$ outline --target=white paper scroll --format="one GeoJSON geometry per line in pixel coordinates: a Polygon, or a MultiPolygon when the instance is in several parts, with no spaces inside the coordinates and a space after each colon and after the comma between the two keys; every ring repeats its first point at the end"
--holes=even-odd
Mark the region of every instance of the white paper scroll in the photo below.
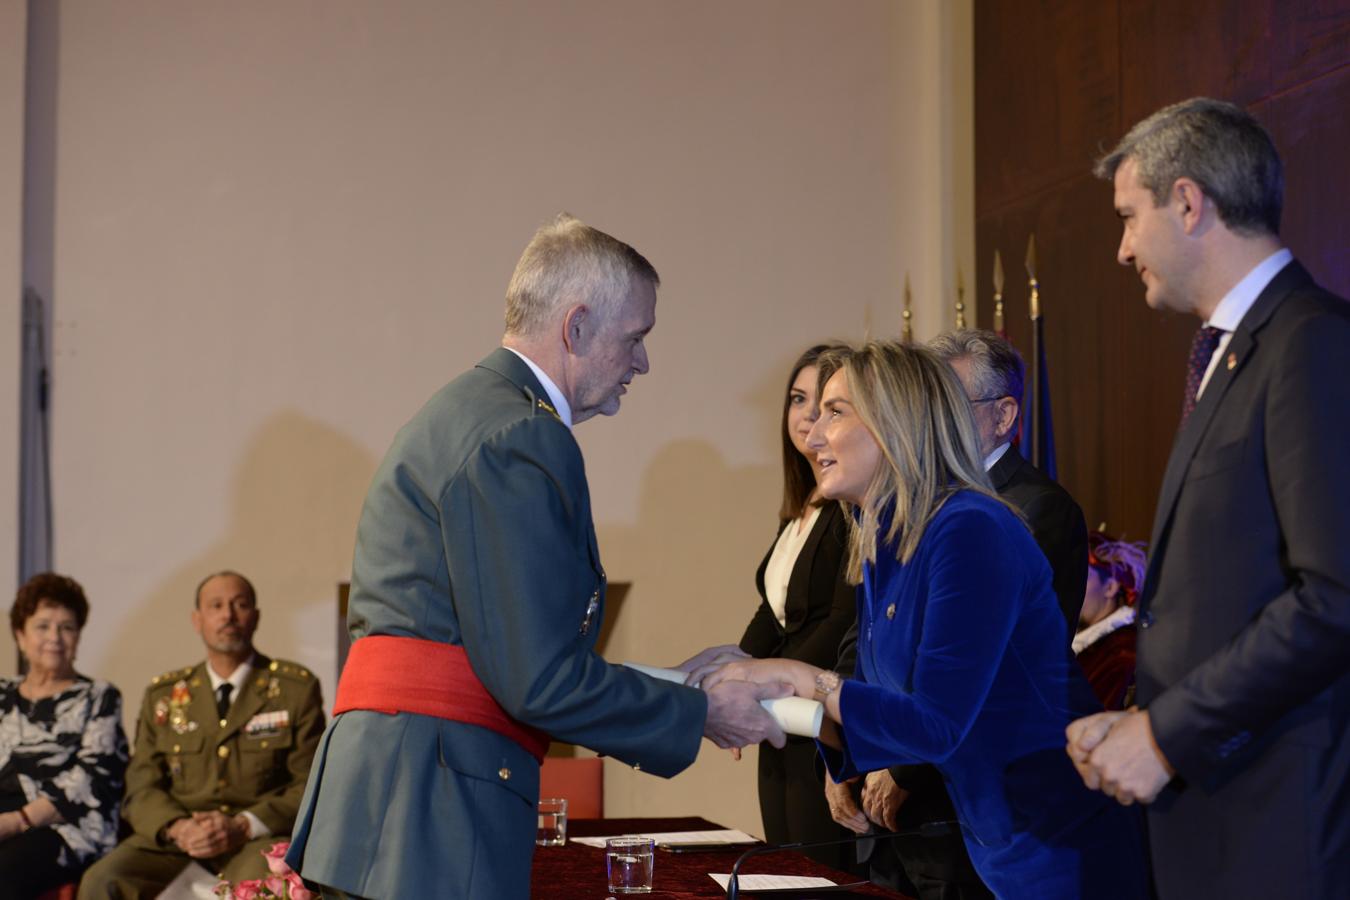
{"type": "MultiPolygon", "coordinates": [[[[822,704],[814,700],[797,697],[761,700],[761,705],[770,713],[785,733],[814,738],[819,736],[824,710],[822,704]]],[[[674,669],[659,668],[626,661],[624,665],[651,677],[676,683],[684,683],[687,673],[674,669]]]]}

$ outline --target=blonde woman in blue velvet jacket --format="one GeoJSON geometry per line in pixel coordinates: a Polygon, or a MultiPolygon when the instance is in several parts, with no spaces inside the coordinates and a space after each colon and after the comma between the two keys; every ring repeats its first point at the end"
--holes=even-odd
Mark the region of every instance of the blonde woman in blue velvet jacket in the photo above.
{"type": "Polygon", "coordinates": [[[705,686],[732,679],[789,683],[796,694],[824,702],[827,716],[819,747],[835,780],[897,764],[932,763],[940,770],[952,796],[963,838],[982,880],[1001,898],[1146,898],[1147,875],[1136,813],[1085,787],[1063,752],[1066,723],[1099,706],[1067,649],[1066,626],[1052,589],[1050,567],[1018,514],[994,493],[980,464],[969,402],[951,369],[925,349],[889,342],[873,342],[824,362],[837,369],[821,391],[821,414],[807,442],[818,454],[821,492],[852,507],[849,577],[861,584],[857,678],[843,681],[834,673],[792,659],[733,662],[706,676],[705,686]]]}

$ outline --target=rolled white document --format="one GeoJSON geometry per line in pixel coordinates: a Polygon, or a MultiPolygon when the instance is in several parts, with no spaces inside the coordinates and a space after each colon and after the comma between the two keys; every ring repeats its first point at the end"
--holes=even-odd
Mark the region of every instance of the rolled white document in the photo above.
{"type": "MultiPolygon", "coordinates": [[[[785,733],[814,738],[819,736],[824,710],[823,705],[816,700],[795,697],[762,700],[761,704],[775,720],[785,733]]],[[[676,683],[684,683],[687,673],[674,669],[654,667],[626,661],[624,665],[651,677],[676,683]]]]}

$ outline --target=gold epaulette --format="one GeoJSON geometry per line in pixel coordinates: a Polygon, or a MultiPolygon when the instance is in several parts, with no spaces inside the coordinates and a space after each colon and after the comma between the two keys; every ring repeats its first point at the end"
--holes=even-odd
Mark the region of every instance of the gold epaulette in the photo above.
{"type": "Polygon", "coordinates": [[[196,666],[190,666],[184,668],[171,670],[162,674],[158,675],[151,679],[150,686],[152,687],[164,684],[171,684],[188,677],[196,666]]]}
{"type": "Polygon", "coordinates": [[[315,676],[303,666],[291,661],[272,659],[266,668],[273,674],[287,677],[304,682],[312,681],[315,676]]]}

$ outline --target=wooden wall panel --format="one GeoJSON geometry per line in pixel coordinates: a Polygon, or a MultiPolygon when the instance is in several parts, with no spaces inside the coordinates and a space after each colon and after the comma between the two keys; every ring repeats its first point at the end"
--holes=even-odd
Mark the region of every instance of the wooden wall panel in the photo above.
{"type": "Polygon", "coordinates": [[[1129,1],[1122,6],[1120,43],[1121,65],[1121,125],[1126,128],[1162,106],[1202,94],[1246,105],[1263,95],[1270,82],[1273,55],[1267,38],[1274,0],[1183,0],[1179,2],[1129,1]]]}
{"type": "Polygon", "coordinates": [[[1029,232],[1036,231],[1061,482],[1078,498],[1092,527],[1102,521],[1133,539],[1148,539],[1156,497],[1179,417],[1185,362],[1195,319],[1148,310],[1137,275],[1114,262],[1120,229],[1111,207],[1112,187],[1089,176],[1092,160],[1139,119],[1165,104],[1204,93],[1246,104],[1271,129],[1285,161],[1287,185],[1283,237],[1323,285],[1350,296],[1350,166],[1344,165],[1350,138],[1350,10],[1344,0],[1119,0],[1097,3],[1021,2],[1015,0],[976,0],[976,307],[980,326],[989,327],[992,315],[990,272],[995,247],[1003,253],[1009,335],[1024,352],[1029,348],[1025,278],[1021,265],[1029,232]]]}
{"type": "MultiPolygon", "coordinates": [[[[1301,0],[1295,3],[1280,3],[1271,24],[1273,86],[1278,90],[1314,80],[1346,64],[1347,50],[1350,46],[1350,5],[1344,0],[1301,0]]],[[[1340,106],[1340,117],[1347,116],[1347,107],[1340,106]]]]}
{"type": "Polygon", "coordinates": [[[1285,164],[1286,190],[1282,236],[1318,282],[1344,297],[1350,297],[1350,215],[1346,212],[1350,189],[1350,166],[1345,162],[1350,154],[1350,65],[1329,75],[1278,95],[1252,108],[1272,132],[1285,164]]]}
{"type": "Polygon", "coordinates": [[[1081,174],[1096,154],[1100,136],[1115,131],[1117,111],[1117,11],[1114,3],[1067,0],[977,0],[975,7],[975,52],[976,58],[975,109],[977,214],[1025,195],[1028,189],[1043,188],[1081,174]],[[1074,85],[1074,91],[1063,90],[1063,85],[1074,85]]]}
{"type": "Polygon", "coordinates": [[[1155,440],[1139,442],[1138,434],[1170,434],[1178,420],[1184,371],[1177,359],[1184,361],[1195,323],[1179,316],[1162,317],[1145,306],[1142,287],[1133,270],[1114,263],[1120,225],[1113,211],[1111,186],[1084,174],[1053,191],[1037,195],[977,220],[979,325],[992,325],[992,261],[995,248],[1002,253],[1005,272],[1005,313],[1008,338],[1029,358],[1030,350],[1029,294],[1023,263],[1028,235],[1035,232],[1060,481],[1080,502],[1092,528],[1105,521],[1111,529],[1144,540],[1151,524],[1155,492],[1124,489],[1129,485],[1160,483],[1170,445],[1155,440]]]}

